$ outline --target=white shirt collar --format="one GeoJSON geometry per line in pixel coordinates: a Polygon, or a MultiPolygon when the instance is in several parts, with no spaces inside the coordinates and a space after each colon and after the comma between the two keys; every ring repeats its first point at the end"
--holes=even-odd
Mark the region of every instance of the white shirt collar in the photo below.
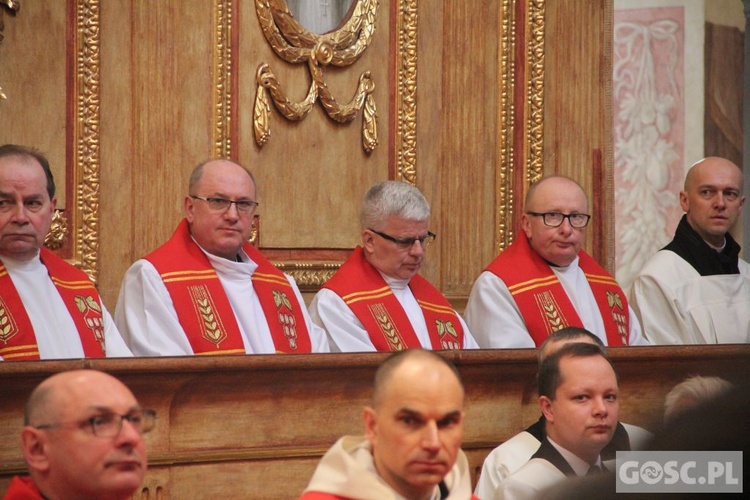
{"type": "Polygon", "coordinates": [[[592,465],[598,465],[601,469],[601,455],[598,456],[594,464],[590,464],[565,448],[558,444],[548,436],[546,437],[552,445],[564,458],[575,472],[577,476],[585,476],[592,465]]]}

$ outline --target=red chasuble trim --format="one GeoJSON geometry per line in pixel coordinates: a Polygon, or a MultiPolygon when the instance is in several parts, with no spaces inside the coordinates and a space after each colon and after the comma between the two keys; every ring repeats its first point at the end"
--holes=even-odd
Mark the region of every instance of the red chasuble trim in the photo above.
{"type": "MultiPolygon", "coordinates": [[[[324,286],[338,294],[350,308],[366,329],[372,343],[378,351],[395,351],[422,346],[404,309],[380,274],[364,257],[364,251],[359,245],[339,270],[324,286]]],[[[409,282],[409,286],[419,305],[426,321],[432,349],[459,349],[463,347],[464,333],[459,320],[451,305],[439,291],[421,276],[415,274],[409,282]]]]}
{"type": "MultiPolygon", "coordinates": [[[[98,292],[86,273],[69,264],[43,247],[40,252],[40,259],[62,299],[77,329],[85,356],[93,358],[105,356],[103,309],[98,292]]],[[[15,286],[5,267],[0,263],[0,350],[0,355],[5,360],[39,360],[40,356],[35,334],[32,324],[15,286]]]]}
{"type": "MultiPolygon", "coordinates": [[[[196,355],[242,354],[246,352],[234,312],[218,277],[209,260],[190,236],[187,220],[183,220],[166,243],[145,257],[158,271],[171,297],[181,325],[196,355]]],[[[258,296],[277,352],[286,353],[311,353],[311,343],[301,307],[287,278],[251,244],[244,244],[243,249],[258,266],[252,277],[253,285],[258,296]]]]}
{"type": "MultiPolygon", "coordinates": [[[[512,244],[495,259],[486,269],[504,281],[520,310],[531,336],[537,347],[552,333],[567,326],[583,327],[581,320],[562,285],[548,264],[531,248],[526,235],[519,235],[512,244]]],[[[629,330],[629,317],[627,300],[624,293],[614,278],[587,254],[582,251],[578,254],[579,264],[591,288],[603,320],[609,346],[627,345],[629,330]]]]}

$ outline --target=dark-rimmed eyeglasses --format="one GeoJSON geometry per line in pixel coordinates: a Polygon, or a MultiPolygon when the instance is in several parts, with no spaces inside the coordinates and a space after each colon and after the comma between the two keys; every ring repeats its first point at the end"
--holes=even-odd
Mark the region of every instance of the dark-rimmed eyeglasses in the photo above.
{"type": "Polygon", "coordinates": [[[543,221],[546,226],[555,228],[561,226],[564,220],[567,218],[571,227],[580,229],[586,227],[590,220],[591,216],[587,214],[576,213],[566,214],[558,212],[536,213],[538,212],[525,212],[530,215],[544,218],[543,221]]]}
{"type": "Polygon", "coordinates": [[[102,413],[81,421],[75,422],[64,422],[36,425],[35,428],[40,429],[67,427],[81,427],[90,426],[93,434],[98,437],[105,438],[110,438],[118,436],[122,430],[123,420],[127,420],[141,435],[149,432],[155,427],[156,415],[156,411],[151,409],[141,409],[132,411],[125,415],[108,412],[102,413]]]}
{"type": "Polygon", "coordinates": [[[212,197],[205,198],[200,196],[190,195],[192,199],[203,201],[207,203],[210,210],[217,212],[225,212],[233,203],[236,207],[238,212],[243,213],[251,213],[259,204],[258,202],[249,200],[239,200],[235,201],[224,198],[212,197]]]}
{"type": "Polygon", "coordinates": [[[418,241],[422,247],[430,245],[436,238],[436,234],[428,231],[426,235],[420,237],[400,238],[396,238],[382,232],[374,230],[370,228],[369,231],[383,238],[396,244],[400,249],[409,249],[418,241]]]}

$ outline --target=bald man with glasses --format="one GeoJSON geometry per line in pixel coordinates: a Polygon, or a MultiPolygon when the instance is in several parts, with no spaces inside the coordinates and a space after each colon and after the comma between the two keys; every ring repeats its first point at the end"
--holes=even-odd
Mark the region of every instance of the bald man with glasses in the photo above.
{"type": "Polygon", "coordinates": [[[185,217],[168,242],[132,265],[124,277],[114,319],[135,356],[157,356],[328,352],[328,343],[324,332],[311,321],[300,292],[293,278],[284,274],[248,242],[252,232],[253,216],[258,203],[256,182],[250,171],[230,160],[218,159],[202,163],[195,168],[190,178],[189,193],[184,202],[185,217]]]}
{"type": "Polygon", "coordinates": [[[415,347],[436,350],[470,348],[478,347],[467,326],[442,293],[418,273],[424,259],[427,246],[435,240],[436,235],[429,230],[430,206],[417,188],[405,182],[385,181],[371,187],[364,197],[360,213],[362,233],[362,245],[358,246],[342,266],[315,296],[310,306],[310,313],[314,322],[326,330],[331,350],[336,352],[397,351],[415,347]]]}
{"type": "Polygon", "coordinates": [[[28,477],[14,476],[4,500],[83,499],[118,500],[130,499],[143,482],[147,467],[147,456],[144,435],[155,427],[156,411],[142,408],[130,390],[117,379],[105,373],[93,370],[75,370],[55,374],[43,381],[32,393],[26,406],[24,426],[21,432],[21,447],[29,473],[28,477]]]}
{"type": "Polygon", "coordinates": [[[481,348],[538,348],[551,333],[567,326],[583,327],[599,337],[607,346],[646,345],[639,323],[627,301],[626,295],[612,276],[582,249],[586,227],[591,219],[586,194],[574,180],[562,176],[549,176],[532,185],[527,193],[521,223],[522,230],[511,245],[486,268],[473,285],[465,312],[467,322],[481,348]]]}

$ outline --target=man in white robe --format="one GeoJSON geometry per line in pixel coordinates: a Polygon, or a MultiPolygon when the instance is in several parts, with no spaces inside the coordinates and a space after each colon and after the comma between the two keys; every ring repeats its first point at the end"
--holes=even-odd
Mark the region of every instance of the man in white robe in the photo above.
{"type": "MultiPolygon", "coordinates": [[[[479,498],[493,498],[502,481],[525,465],[537,451],[546,436],[546,420],[543,415],[539,420],[523,431],[504,442],[490,452],[484,461],[475,492],[479,498]]],[[[617,451],[643,450],[653,437],[651,433],[640,427],[618,422],[613,437],[601,453],[606,466],[613,470],[617,451]]],[[[566,327],[550,335],[543,343],[538,352],[540,362],[563,346],[572,343],[586,343],[599,346],[603,351],[604,347],[600,339],[587,330],[575,327],[566,327]]]]}
{"type": "Polygon", "coordinates": [[[583,343],[569,343],[541,361],[538,379],[539,389],[539,403],[546,422],[546,435],[530,460],[500,483],[492,498],[501,499],[530,499],[539,497],[546,490],[563,481],[567,477],[583,476],[605,470],[602,460],[601,452],[611,440],[616,430],[619,413],[619,394],[617,374],[614,367],[599,346],[583,343]]]}
{"type": "Polygon", "coordinates": [[[434,353],[419,349],[411,349],[393,354],[377,370],[371,406],[364,408],[363,417],[366,437],[346,436],[338,440],[322,458],[301,498],[305,500],[321,500],[344,499],[373,500],[434,499],[462,500],[473,499],[471,492],[471,476],[467,460],[460,448],[463,432],[463,408],[464,392],[457,370],[448,361],[434,353]]]}
{"type": "Polygon", "coordinates": [[[463,320],[441,293],[418,274],[425,255],[426,247],[436,236],[428,230],[430,211],[429,204],[416,187],[404,182],[386,181],[372,187],[365,196],[360,214],[362,229],[362,247],[358,246],[341,268],[315,296],[309,308],[313,321],[325,329],[332,352],[352,352],[397,350],[404,347],[419,347],[430,349],[479,348],[463,320]],[[387,325],[373,321],[366,325],[362,322],[374,318],[375,311],[391,320],[387,325]]]}
{"type": "Polygon", "coordinates": [[[97,357],[128,357],[133,355],[123,341],[92,282],[83,272],[43,248],[44,240],[49,231],[56,204],[54,180],[47,159],[34,149],[8,144],[0,147],[0,361],[97,357]]]}
{"type": "Polygon", "coordinates": [[[735,164],[723,158],[709,157],[694,164],[688,172],[680,199],[680,204],[685,213],[676,230],[674,239],[648,261],[633,282],[630,300],[643,325],[644,334],[652,344],[694,344],[749,343],[750,337],[750,265],[739,257],[740,247],[728,232],[739,217],[746,197],[742,195],[743,174],[735,164]]]}
{"type": "Polygon", "coordinates": [[[293,278],[282,274],[255,249],[247,243],[251,233],[256,200],[256,185],[251,173],[242,166],[227,160],[211,160],[196,167],[190,179],[190,194],[185,199],[185,217],[170,241],[145,258],[134,263],[124,277],[114,318],[126,341],[136,356],[168,356],[196,354],[195,349],[200,344],[201,354],[268,354],[278,352],[329,352],[325,332],[311,322],[302,297],[293,278]],[[219,316],[220,330],[210,330],[203,315],[192,316],[192,310],[212,306],[210,313],[219,316]],[[193,280],[187,291],[168,288],[168,284],[174,284],[188,278],[193,280]],[[210,335],[187,333],[208,328],[210,335]],[[269,283],[274,287],[266,293],[258,292],[269,283]]]}
{"type": "Polygon", "coordinates": [[[587,198],[582,188],[573,180],[562,176],[551,176],[533,184],[527,193],[522,220],[522,231],[513,243],[490,264],[473,285],[464,315],[469,327],[481,348],[537,348],[551,332],[565,326],[578,326],[593,332],[607,345],[647,345],[637,319],[627,303],[625,294],[611,275],[582,250],[586,226],[589,221],[587,198]],[[510,286],[506,281],[513,278],[510,286]]]}

